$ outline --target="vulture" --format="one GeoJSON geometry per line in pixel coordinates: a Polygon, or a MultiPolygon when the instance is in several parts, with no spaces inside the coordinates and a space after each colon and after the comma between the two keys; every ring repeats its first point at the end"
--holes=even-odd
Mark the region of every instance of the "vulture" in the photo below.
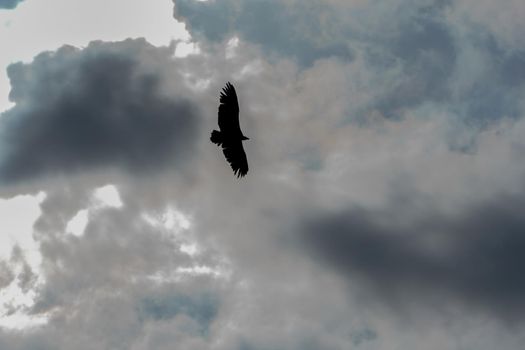
{"type": "Polygon", "coordinates": [[[218,123],[220,131],[213,130],[210,137],[211,142],[222,148],[224,154],[234,173],[238,177],[242,177],[246,175],[248,171],[248,164],[246,155],[243,148],[242,141],[250,139],[244,136],[240,128],[239,119],[239,108],[237,95],[234,87],[229,81],[220,93],[220,104],[218,110],[218,123]]]}

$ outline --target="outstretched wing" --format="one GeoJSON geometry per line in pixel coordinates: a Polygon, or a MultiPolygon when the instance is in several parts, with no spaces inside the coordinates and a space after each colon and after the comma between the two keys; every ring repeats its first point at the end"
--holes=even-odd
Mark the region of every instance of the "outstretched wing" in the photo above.
{"type": "Polygon", "coordinates": [[[218,114],[218,121],[220,132],[215,131],[215,137],[212,132],[212,142],[222,146],[223,152],[234,173],[238,177],[242,177],[246,175],[248,171],[248,165],[247,158],[242,145],[242,134],[239,123],[239,108],[237,95],[235,89],[229,81],[220,93],[220,102],[218,114]],[[216,143],[213,138],[217,141],[216,143]]]}
{"type": "Polygon", "coordinates": [[[228,82],[221,92],[220,97],[220,102],[218,114],[218,122],[220,130],[225,132],[227,134],[236,134],[238,131],[240,134],[239,115],[239,108],[237,96],[235,89],[232,84],[228,82]]]}
{"type": "Polygon", "coordinates": [[[243,148],[241,140],[235,140],[237,141],[224,143],[222,146],[223,148],[223,152],[234,173],[238,177],[242,177],[246,175],[248,171],[248,164],[246,155],[243,148]]]}

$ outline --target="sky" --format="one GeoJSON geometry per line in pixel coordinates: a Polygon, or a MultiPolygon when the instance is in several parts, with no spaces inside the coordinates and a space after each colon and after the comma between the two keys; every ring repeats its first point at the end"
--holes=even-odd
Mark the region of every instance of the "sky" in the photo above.
{"type": "Polygon", "coordinates": [[[525,340],[525,147],[525,2],[517,0],[266,0],[0,0],[0,348],[19,350],[47,349],[216,350],[393,349],[512,350],[520,348],[525,340]],[[219,91],[229,80],[236,87],[250,171],[245,178],[236,179],[219,149],[209,141],[210,131],[216,128],[219,91]]]}

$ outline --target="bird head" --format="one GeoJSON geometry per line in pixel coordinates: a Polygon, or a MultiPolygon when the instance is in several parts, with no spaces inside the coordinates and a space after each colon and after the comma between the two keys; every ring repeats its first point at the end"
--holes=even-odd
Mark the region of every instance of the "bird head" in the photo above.
{"type": "Polygon", "coordinates": [[[242,138],[243,142],[245,140],[249,140],[249,138],[243,135],[242,138]]]}

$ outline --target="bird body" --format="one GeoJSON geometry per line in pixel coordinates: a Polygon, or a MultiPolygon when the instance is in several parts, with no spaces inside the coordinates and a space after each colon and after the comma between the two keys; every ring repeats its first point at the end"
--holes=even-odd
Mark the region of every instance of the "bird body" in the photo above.
{"type": "Polygon", "coordinates": [[[222,148],[224,154],[234,173],[238,177],[242,177],[246,175],[248,171],[248,165],[246,155],[242,145],[242,141],[249,140],[241,131],[239,121],[239,108],[237,96],[235,89],[229,81],[220,93],[220,103],[218,111],[218,122],[220,131],[213,130],[210,138],[211,142],[222,148]]]}

